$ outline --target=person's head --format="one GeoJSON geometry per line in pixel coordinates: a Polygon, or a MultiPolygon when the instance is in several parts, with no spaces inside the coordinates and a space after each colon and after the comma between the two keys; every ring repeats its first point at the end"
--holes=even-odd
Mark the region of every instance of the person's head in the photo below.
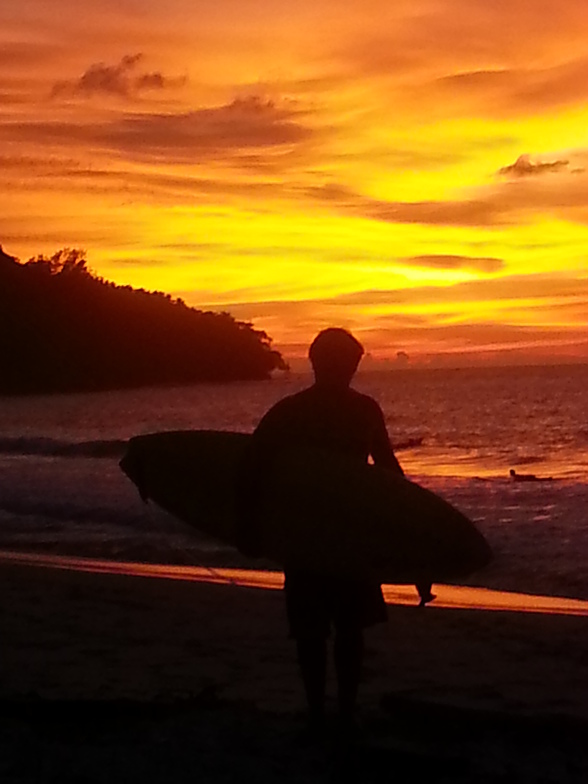
{"type": "Polygon", "coordinates": [[[350,332],[341,328],[327,328],[317,335],[310,346],[309,355],[317,383],[339,386],[348,386],[356,371],[364,351],[363,346],[350,332]]]}

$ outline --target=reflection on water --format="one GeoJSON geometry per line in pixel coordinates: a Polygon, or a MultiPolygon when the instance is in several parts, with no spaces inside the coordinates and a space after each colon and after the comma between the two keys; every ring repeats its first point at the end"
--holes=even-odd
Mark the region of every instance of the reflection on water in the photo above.
{"type": "MultiPolygon", "coordinates": [[[[509,468],[533,467],[533,474],[585,481],[588,471],[588,430],[585,425],[588,400],[588,365],[549,367],[474,368],[467,370],[414,369],[386,372],[360,372],[356,379],[356,388],[378,399],[385,413],[390,435],[394,443],[413,442],[418,445],[400,452],[402,465],[410,476],[507,477],[509,468]]],[[[297,374],[267,382],[258,382],[114,391],[101,393],[3,398],[0,410],[0,451],[21,449],[24,455],[53,448],[74,458],[106,453],[131,436],[153,431],[197,428],[251,432],[267,409],[279,399],[308,385],[311,377],[297,374]]]]}
{"type": "MultiPolygon", "coordinates": [[[[237,569],[122,562],[64,556],[0,551],[0,563],[107,574],[118,574],[149,578],[158,578],[275,590],[282,589],[284,575],[280,572],[237,569]]],[[[588,601],[490,590],[465,586],[435,585],[435,591],[437,598],[431,607],[441,609],[464,609],[588,616],[588,601]]],[[[384,585],[383,589],[386,603],[399,605],[417,605],[418,597],[413,586],[384,585]]]]}

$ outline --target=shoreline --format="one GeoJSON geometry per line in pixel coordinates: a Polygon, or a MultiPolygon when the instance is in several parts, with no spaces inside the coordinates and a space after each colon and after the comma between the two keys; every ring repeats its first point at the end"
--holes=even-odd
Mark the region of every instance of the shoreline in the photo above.
{"type": "MultiPolygon", "coordinates": [[[[0,550],[0,568],[4,565],[15,565],[80,572],[204,583],[268,590],[281,590],[283,586],[283,573],[279,571],[209,566],[194,566],[159,564],[29,552],[0,550]]],[[[557,596],[532,594],[510,591],[500,591],[487,588],[456,585],[435,584],[436,599],[428,607],[438,609],[462,609],[581,616],[588,617],[588,601],[557,596]]],[[[417,606],[419,600],[412,585],[382,585],[386,605],[417,606]]]]}

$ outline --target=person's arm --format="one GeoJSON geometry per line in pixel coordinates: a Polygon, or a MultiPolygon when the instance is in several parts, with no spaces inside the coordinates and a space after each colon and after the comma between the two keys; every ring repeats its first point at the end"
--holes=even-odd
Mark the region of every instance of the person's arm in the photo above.
{"type": "Polygon", "coordinates": [[[388,435],[383,412],[377,403],[374,403],[374,425],[372,439],[371,455],[375,465],[386,468],[396,473],[404,475],[404,472],[394,453],[393,448],[388,435]]]}

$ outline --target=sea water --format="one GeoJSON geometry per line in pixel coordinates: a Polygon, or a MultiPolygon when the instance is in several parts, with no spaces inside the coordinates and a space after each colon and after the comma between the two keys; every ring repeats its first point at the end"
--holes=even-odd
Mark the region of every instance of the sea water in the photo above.
{"type": "MultiPolygon", "coordinates": [[[[588,550],[588,365],[444,370],[411,369],[357,374],[355,387],[375,397],[383,408],[392,443],[399,445],[397,455],[409,477],[445,497],[476,522],[495,550],[495,562],[468,582],[493,588],[588,599],[588,579],[585,568],[588,550]],[[511,468],[519,474],[533,474],[538,481],[513,482],[508,475],[511,468]]],[[[248,563],[228,547],[207,539],[150,504],[145,506],[117,466],[129,436],[156,431],[198,428],[250,432],[273,402],[310,384],[310,376],[294,375],[261,382],[117,391],[89,394],[0,398],[0,549],[50,552],[152,562],[240,566],[248,563]]]]}

